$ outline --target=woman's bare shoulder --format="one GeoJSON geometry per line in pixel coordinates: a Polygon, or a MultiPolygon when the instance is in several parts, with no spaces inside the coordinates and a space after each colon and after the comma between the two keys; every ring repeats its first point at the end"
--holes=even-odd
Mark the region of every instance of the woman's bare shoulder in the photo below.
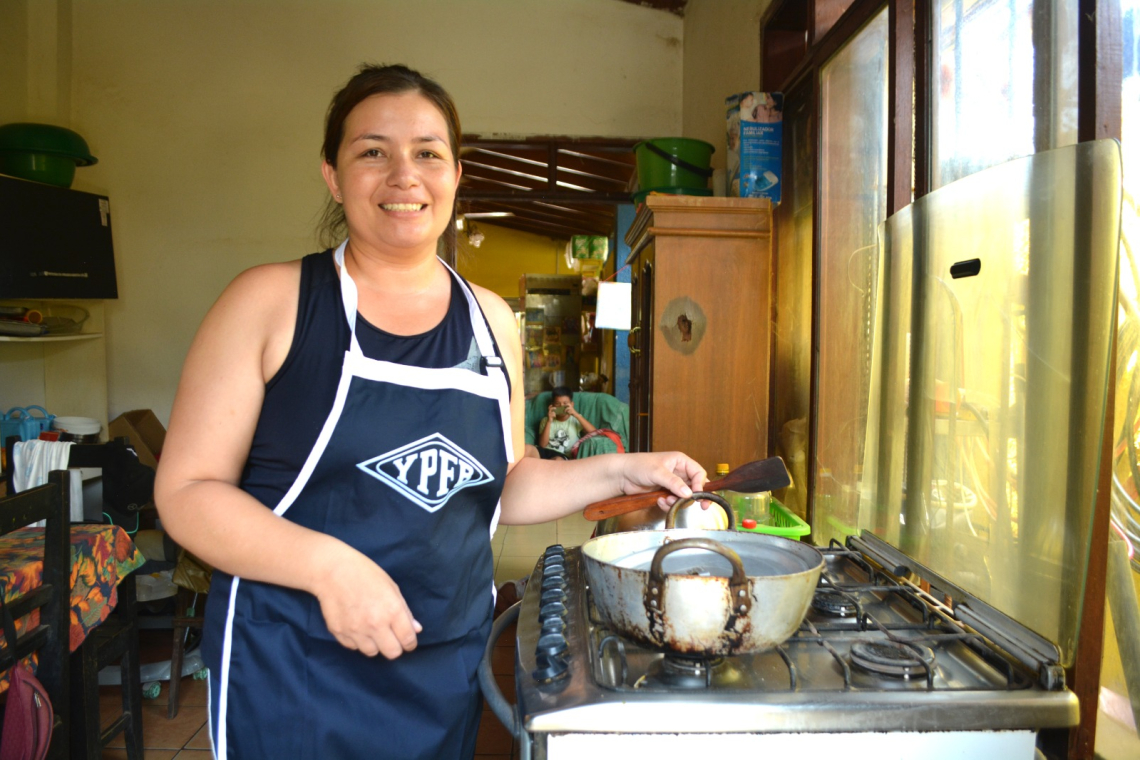
{"type": "Polygon", "coordinates": [[[256,359],[265,377],[271,377],[287,355],[293,336],[298,306],[301,266],[300,260],[254,266],[238,274],[225,289],[211,308],[201,326],[196,342],[204,342],[216,346],[229,346],[256,359]]]}
{"type": "Polygon", "coordinates": [[[483,287],[473,283],[469,283],[475,296],[492,326],[497,331],[497,327],[507,326],[514,330],[514,314],[512,309],[501,296],[483,287]]]}
{"type": "Polygon", "coordinates": [[[501,296],[485,288],[471,283],[472,290],[485,314],[494,335],[502,350],[512,350],[506,346],[514,346],[518,344],[518,330],[513,310],[501,296]]]}
{"type": "Polygon", "coordinates": [[[252,299],[264,303],[278,302],[284,296],[299,289],[301,270],[301,260],[271,263],[254,266],[238,274],[230,283],[222,294],[222,298],[252,299]]]}

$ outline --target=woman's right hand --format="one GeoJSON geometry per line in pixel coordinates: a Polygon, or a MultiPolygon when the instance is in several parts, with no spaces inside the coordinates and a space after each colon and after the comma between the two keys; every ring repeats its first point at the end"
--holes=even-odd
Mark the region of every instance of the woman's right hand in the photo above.
{"type": "Polygon", "coordinates": [[[383,569],[365,555],[342,543],[340,548],[325,564],[326,570],[318,573],[314,592],[329,630],[342,645],[370,657],[380,654],[389,659],[394,659],[417,648],[417,635],[423,628],[414,618],[397,585],[383,569]]]}

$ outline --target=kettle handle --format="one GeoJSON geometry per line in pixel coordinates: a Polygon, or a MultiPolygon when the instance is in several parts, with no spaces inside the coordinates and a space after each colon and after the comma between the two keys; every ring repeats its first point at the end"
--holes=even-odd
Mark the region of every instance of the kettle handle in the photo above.
{"type": "Polygon", "coordinates": [[[665,524],[665,529],[674,529],[678,512],[683,507],[700,500],[713,502],[723,509],[727,517],[728,525],[727,530],[736,530],[734,511],[723,497],[715,493],[702,491],[693,493],[692,497],[679,499],[671,507],[666,517],[665,524]]]}

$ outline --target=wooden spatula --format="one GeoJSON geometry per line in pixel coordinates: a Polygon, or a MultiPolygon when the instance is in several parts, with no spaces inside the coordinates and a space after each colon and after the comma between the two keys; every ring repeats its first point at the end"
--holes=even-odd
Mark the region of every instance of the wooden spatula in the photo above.
{"type": "MultiPolygon", "coordinates": [[[[707,491],[730,490],[751,493],[780,489],[790,485],[791,481],[786,466],[780,457],[772,457],[743,465],[722,478],[708,482],[703,490],[707,491]]],[[[645,493],[619,496],[588,505],[583,512],[587,520],[596,521],[650,507],[655,506],[658,498],[669,494],[665,489],[645,493]]]]}

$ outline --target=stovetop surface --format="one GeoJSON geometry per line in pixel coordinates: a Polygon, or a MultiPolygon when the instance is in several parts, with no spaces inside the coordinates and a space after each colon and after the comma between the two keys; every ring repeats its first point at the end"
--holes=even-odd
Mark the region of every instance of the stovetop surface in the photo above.
{"type": "Polygon", "coordinates": [[[795,635],[774,650],[704,662],[668,657],[618,635],[602,622],[592,602],[579,550],[552,547],[537,565],[524,594],[518,625],[516,676],[519,705],[526,728],[532,731],[807,731],[988,730],[1069,726],[1077,721],[1076,697],[1067,689],[1045,689],[1029,669],[953,618],[953,611],[917,587],[887,576],[856,552],[837,547],[824,551],[827,563],[812,607],[795,635]],[[684,706],[662,714],[662,705],[684,706]],[[558,629],[565,642],[551,636],[558,629]]]}
{"type": "Polygon", "coordinates": [[[588,641],[581,644],[592,661],[593,678],[599,687],[623,691],[737,690],[744,691],[919,691],[1021,689],[1033,687],[1033,679],[995,654],[979,636],[972,635],[953,622],[931,611],[909,587],[878,581],[855,553],[836,550],[825,553],[827,563],[813,604],[798,631],[782,645],[771,651],[716,659],[711,662],[672,658],[623,638],[602,621],[587,590],[588,641]]]}

